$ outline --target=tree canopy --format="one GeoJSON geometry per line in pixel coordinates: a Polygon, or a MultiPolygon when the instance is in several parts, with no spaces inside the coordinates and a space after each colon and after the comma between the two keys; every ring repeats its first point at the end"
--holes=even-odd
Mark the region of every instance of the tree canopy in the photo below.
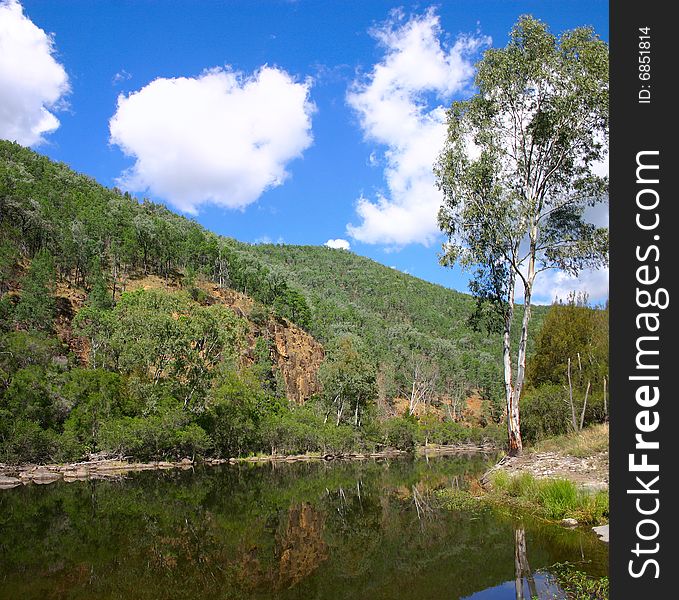
{"type": "Polygon", "coordinates": [[[591,28],[583,27],[555,36],[542,21],[524,15],[513,27],[507,47],[487,50],[478,65],[475,80],[478,91],[471,99],[454,103],[448,113],[447,141],[434,170],[445,200],[439,214],[439,225],[448,238],[441,258],[444,265],[460,264],[474,273],[471,290],[483,305],[492,307],[503,332],[503,348],[510,451],[521,452],[519,399],[523,385],[532,296],[537,274],[553,268],[577,275],[583,268],[600,268],[608,263],[608,229],[589,222],[586,209],[607,201],[608,177],[597,174],[596,164],[605,160],[607,153],[608,113],[608,49],[591,28]],[[521,334],[516,351],[516,375],[513,371],[511,335],[517,284],[523,288],[524,308],[521,334]]]}

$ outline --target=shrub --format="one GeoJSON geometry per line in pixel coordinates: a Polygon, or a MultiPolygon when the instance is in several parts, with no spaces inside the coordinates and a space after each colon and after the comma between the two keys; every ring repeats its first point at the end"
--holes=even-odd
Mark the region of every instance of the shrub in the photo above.
{"type": "Polygon", "coordinates": [[[178,458],[182,455],[201,453],[213,445],[208,435],[197,425],[188,423],[189,418],[188,414],[177,409],[167,409],[163,412],[145,417],[122,417],[102,423],[98,437],[98,447],[108,452],[143,460],[155,460],[172,457],[178,458]]]}
{"type": "Polygon", "coordinates": [[[213,446],[213,442],[209,435],[197,424],[192,423],[177,431],[176,436],[176,447],[178,452],[181,456],[195,458],[196,455],[203,455],[213,446]]]}
{"type": "Polygon", "coordinates": [[[220,376],[219,385],[212,393],[206,411],[200,416],[199,423],[212,439],[217,453],[222,456],[233,457],[259,450],[262,446],[260,424],[267,402],[267,396],[252,373],[239,373],[233,369],[225,369],[220,376]]]}
{"type": "Polygon", "coordinates": [[[103,421],[122,416],[131,409],[130,403],[126,396],[122,379],[119,374],[99,369],[87,369],[75,368],[68,373],[62,392],[68,404],[72,406],[70,413],[64,424],[64,428],[79,441],[81,446],[93,452],[98,450],[97,445],[98,432],[103,421]]]}
{"type": "Polygon", "coordinates": [[[56,441],[56,450],[54,458],[57,462],[73,462],[81,460],[89,453],[90,449],[80,438],[76,432],[71,428],[66,426],[63,432],[56,441]]]}
{"type": "Polygon", "coordinates": [[[271,452],[297,454],[310,452],[318,450],[323,446],[322,441],[324,430],[326,436],[328,435],[322,419],[305,407],[300,407],[294,410],[285,410],[278,413],[267,415],[263,425],[263,441],[271,452]]]}
{"type": "MultiPolygon", "coordinates": [[[[573,432],[572,417],[568,403],[568,392],[563,386],[552,384],[546,384],[534,389],[529,390],[521,400],[521,410],[522,420],[521,424],[522,434],[526,441],[535,442],[550,437],[573,432]]],[[[584,425],[588,425],[602,422],[605,417],[602,394],[590,393],[585,413],[584,425]]],[[[581,415],[582,398],[575,397],[577,423],[579,424],[581,415]]]]}
{"type": "Polygon", "coordinates": [[[385,435],[387,444],[392,447],[410,452],[414,451],[417,435],[417,424],[412,418],[403,417],[391,419],[385,423],[385,435]]]}
{"type": "Polygon", "coordinates": [[[58,435],[51,429],[42,429],[38,423],[24,419],[19,419],[9,427],[5,437],[0,446],[0,453],[3,462],[14,463],[33,462],[37,463],[50,462],[56,454],[58,442],[58,435]]]}
{"type": "Polygon", "coordinates": [[[563,434],[569,431],[569,425],[571,418],[567,402],[567,393],[561,385],[547,384],[535,389],[529,390],[521,400],[521,429],[523,438],[527,441],[534,442],[547,437],[563,434]]]}

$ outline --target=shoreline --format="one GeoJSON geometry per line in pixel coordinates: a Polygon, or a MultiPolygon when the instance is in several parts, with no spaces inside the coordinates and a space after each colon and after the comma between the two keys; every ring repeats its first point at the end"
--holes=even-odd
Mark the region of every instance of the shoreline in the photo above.
{"type": "Polygon", "coordinates": [[[0,464],[0,490],[33,483],[41,485],[61,481],[70,482],[100,479],[119,479],[128,473],[152,470],[191,469],[198,465],[215,466],[225,464],[295,462],[365,460],[398,458],[408,456],[430,456],[475,453],[491,453],[499,451],[498,447],[492,444],[462,444],[445,446],[436,445],[420,446],[413,452],[395,449],[369,453],[321,454],[279,455],[278,454],[235,458],[207,458],[195,460],[184,458],[178,461],[131,462],[124,459],[104,459],[62,464],[22,464],[12,465],[0,464]]]}

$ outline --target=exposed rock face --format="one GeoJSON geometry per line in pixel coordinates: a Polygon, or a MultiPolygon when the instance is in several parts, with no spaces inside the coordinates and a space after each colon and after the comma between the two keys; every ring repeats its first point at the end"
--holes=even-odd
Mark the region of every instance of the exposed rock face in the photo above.
{"type": "Polygon", "coordinates": [[[317,374],[324,357],[323,347],[309,334],[287,321],[274,322],[273,329],[274,354],[273,358],[275,367],[281,372],[285,381],[287,396],[291,401],[302,404],[314,394],[320,391],[317,374]]]}
{"type": "Polygon", "coordinates": [[[202,288],[209,293],[213,299],[215,299],[220,303],[229,307],[239,316],[243,317],[249,314],[253,306],[254,302],[250,297],[235,290],[227,288],[219,288],[218,286],[213,285],[209,288],[205,287],[202,288]]]}
{"type": "MultiPolygon", "coordinates": [[[[271,350],[271,361],[275,370],[281,374],[285,383],[287,397],[290,401],[301,404],[320,391],[317,375],[318,369],[324,358],[323,346],[309,334],[286,319],[268,316],[265,323],[255,323],[251,317],[255,302],[248,296],[232,289],[222,288],[207,282],[198,282],[199,287],[206,293],[203,302],[207,304],[223,304],[249,323],[249,331],[246,349],[242,358],[247,363],[255,360],[252,351],[258,337],[267,337],[271,350]]],[[[58,285],[57,293],[60,309],[56,327],[59,337],[78,357],[82,364],[88,364],[90,350],[85,339],[72,334],[71,320],[84,304],[86,295],[83,291],[62,283],[58,285]]],[[[178,282],[172,279],[168,281],[153,275],[127,280],[125,291],[133,291],[139,289],[164,289],[168,291],[178,291],[181,287],[178,282]]],[[[118,288],[118,294],[124,290],[118,288]]]]}

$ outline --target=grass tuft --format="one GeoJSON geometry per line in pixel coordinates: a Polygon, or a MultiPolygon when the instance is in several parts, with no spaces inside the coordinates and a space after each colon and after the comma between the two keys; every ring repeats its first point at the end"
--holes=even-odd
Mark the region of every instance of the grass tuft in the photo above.
{"type": "Polygon", "coordinates": [[[492,490],[489,494],[489,499],[500,501],[504,499],[512,499],[523,505],[533,506],[537,512],[549,519],[558,520],[565,518],[574,518],[580,522],[588,524],[600,523],[607,518],[609,507],[608,494],[604,491],[592,493],[578,487],[573,482],[563,479],[538,479],[528,473],[512,476],[500,471],[493,474],[491,482],[492,490]]]}

